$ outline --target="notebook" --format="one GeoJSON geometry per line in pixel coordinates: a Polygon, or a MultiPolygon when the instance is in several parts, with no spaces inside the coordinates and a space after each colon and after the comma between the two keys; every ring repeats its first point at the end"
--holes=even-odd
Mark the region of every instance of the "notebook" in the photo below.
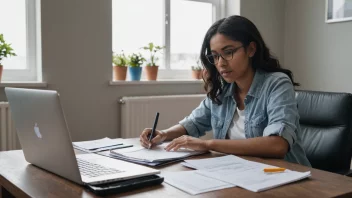
{"type": "Polygon", "coordinates": [[[167,151],[164,149],[168,144],[169,143],[164,143],[162,144],[154,147],[150,149],[147,149],[141,146],[136,146],[128,148],[115,150],[110,150],[110,156],[129,161],[145,163],[157,163],[168,162],[172,161],[179,160],[192,156],[202,154],[208,152],[206,151],[196,151],[188,149],[182,148],[177,151],[167,151]]]}

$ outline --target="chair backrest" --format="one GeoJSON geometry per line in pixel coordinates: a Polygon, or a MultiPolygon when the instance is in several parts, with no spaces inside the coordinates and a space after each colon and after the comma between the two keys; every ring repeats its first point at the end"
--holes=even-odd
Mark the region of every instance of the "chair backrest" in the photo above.
{"type": "Polygon", "coordinates": [[[348,93],[318,92],[319,91],[296,91],[296,97],[300,118],[300,122],[302,133],[301,137],[307,157],[313,167],[316,168],[332,172],[341,173],[350,169],[352,150],[352,100],[352,95],[348,93]]]}

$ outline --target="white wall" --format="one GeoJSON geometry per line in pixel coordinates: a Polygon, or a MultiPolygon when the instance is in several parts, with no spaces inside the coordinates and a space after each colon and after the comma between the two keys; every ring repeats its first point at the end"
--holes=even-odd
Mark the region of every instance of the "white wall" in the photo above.
{"type": "Polygon", "coordinates": [[[226,5],[226,16],[236,15],[240,15],[245,17],[252,21],[256,26],[259,30],[266,44],[267,44],[273,55],[275,55],[279,60],[282,63],[284,59],[283,45],[284,39],[284,18],[285,14],[284,10],[285,6],[285,2],[282,0],[227,0],[226,5]]]}
{"type": "Polygon", "coordinates": [[[282,64],[284,60],[284,50],[283,46],[284,38],[284,27],[285,5],[285,0],[241,0],[240,14],[246,17],[252,21],[257,27],[262,35],[265,42],[274,55],[278,58],[282,64]]]}
{"type": "Polygon", "coordinates": [[[227,17],[233,15],[240,15],[240,12],[241,0],[225,0],[225,17],[227,17]]]}
{"type": "Polygon", "coordinates": [[[352,21],[337,23],[333,23],[329,24],[325,23],[325,0],[286,0],[285,10],[286,14],[285,19],[285,25],[284,60],[285,66],[289,68],[294,72],[295,78],[302,85],[299,89],[305,89],[340,92],[352,92],[352,80],[351,76],[352,70],[352,21]]]}
{"type": "MultiPolygon", "coordinates": [[[[197,84],[181,85],[139,85],[109,86],[108,82],[112,77],[111,62],[112,24],[111,13],[111,0],[42,0],[41,14],[42,24],[42,36],[43,78],[48,84],[48,89],[58,90],[61,94],[62,101],[73,141],[99,138],[107,136],[113,138],[119,136],[119,107],[118,100],[123,96],[154,95],[187,94],[196,94],[203,93],[202,85],[197,84]]],[[[245,7],[240,11],[246,16],[253,20],[262,31],[264,37],[275,52],[280,52],[281,48],[273,37],[280,37],[276,31],[281,27],[281,20],[273,20],[279,14],[272,14],[277,9],[281,9],[280,0],[270,0],[272,4],[276,1],[279,5],[264,5],[257,6],[259,1],[247,0],[241,2],[245,7]],[[266,24],[271,24],[272,29],[266,28],[266,24]],[[261,13],[255,13],[251,9],[257,10],[261,13]]],[[[234,7],[240,0],[231,0],[226,15],[238,14],[238,7],[234,7]]],[[[0,100],[7,100],[2,89],[0,93],[0,100]]]]}

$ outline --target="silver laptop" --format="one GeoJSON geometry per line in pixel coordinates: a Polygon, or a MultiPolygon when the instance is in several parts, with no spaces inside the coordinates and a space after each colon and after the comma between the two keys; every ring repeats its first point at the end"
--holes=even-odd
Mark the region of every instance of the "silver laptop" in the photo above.
{"type": "Polygon", "coordinates": [[[5,91],[10,107],[17,131],[18,137],[24,153],[25,159],[30,163],[68,179],[79,184],[98,184],[156,174],[161,171],[131,163],[95,154],[87,154],[75,155],[70,135],[69,130],[59,98],[59,94],[55,91],[30,89],[10,88],[6,87],[5,91]]]}

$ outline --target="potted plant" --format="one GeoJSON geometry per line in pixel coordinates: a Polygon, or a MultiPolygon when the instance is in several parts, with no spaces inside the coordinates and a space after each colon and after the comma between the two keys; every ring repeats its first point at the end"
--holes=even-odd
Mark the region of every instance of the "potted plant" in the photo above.
{"type": "Polygon", "coordinates": [[[112,60],[113,64],[113,78],[114,82],[116,80],[124,81],[126,80],[126,76],[127,70],[128,60],[124,53],[122,52],[119,54],[113,54],[112,60]]]}
{"type": "Polygon", "coordinates": [[[12,47],[10,46],[12,45],[5,42],[3,34],[0,34],[0,81],[1,81],[3,69],[3,64],[2,66],[1,62],[3,58],[7,58],[9,56],[16,56],[16,55],[13,51],[12,47]]]}
{"type": "Polygon", "coordinates": [[[199,65],[199,59],[197,62],[197,65],[193,66],[191,66],[192,72],[192,78],[195,79],[202,79],[203,71],[203,67],[199,65]]]}
{"type": "Polygon", "coordinates": [[[130,76],[132,81],[139,81],[141,77],[142,68],[141,65],[145,62],[145,58],[139,53],[138,54],[134,53],[130,56],[129,57],[129,70],[130,76]]]}
{"type": "Polygon", "coordinates": [[[157,78],[158,70],[159,66],[157,64],[156,66],[156,61],[158,61],[158,57],[156,57],[156,53],[162,50],[163,50],[164,46],[159,46],[155,45],[151,42],[146,46],[142,47],[143,49],[148,51],[150,54],[150,59],[148,60],[149,62],[147,63],[146,70],[147,79],[150,80],[156,80],[157,78]]]}

